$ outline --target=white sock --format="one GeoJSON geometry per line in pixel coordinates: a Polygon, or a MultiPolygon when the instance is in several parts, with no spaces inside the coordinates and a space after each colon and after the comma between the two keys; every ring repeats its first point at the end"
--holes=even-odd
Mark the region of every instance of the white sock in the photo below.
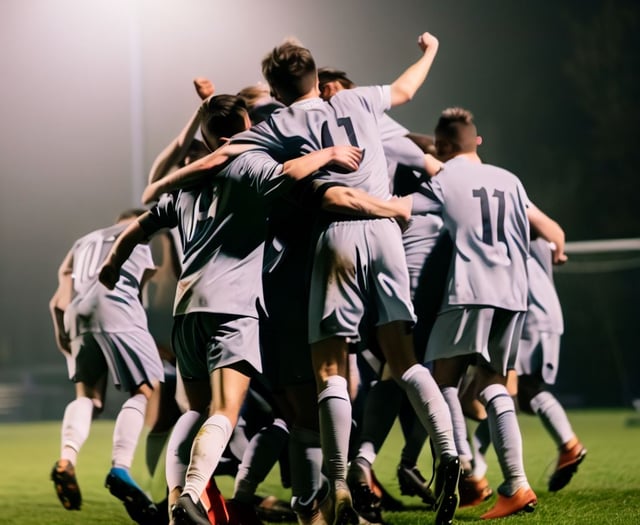
{"type": "Polygon", "coordinates": [[[491,437],[505,482],[498,489],[504,496],[511,496],[522,486],[529,487],[524,468],[522,450],[522,440],[515,410],[515,405],[504,385],[494,384],[485,388],[479,395],[479,399],[486,406],[491,437]]]}
{"type": "Polygon", "coordinates": [[[92,419],[94,405],[91,399],[87,397],[79,397],[68,404],[65,410],[62,422],[61,431],[61,459],[66,459],[75,465],[77,461],[77,455],[89,435],[92,419]]]}
{"type": "Polygon", "coordinates": [[[271,425],[263,428],[250,440],[244,454],[235,479],[234,499],[248,503],[252,502],[258,486],[267,476],[277,461],[289,437],[287,425],[282,419],[275,419],[271,425]]]}
{"type": "Polygon", "coordinates": [[[348,392],[346,379],[339,375],[335,375],[328,378],[324,387],[318,395],[318,405],[322,451],[328,478],[334,483],[346,484],[346,474],[349,444],[352,420],[352,407],[348,392]]]}
{"type": "Polygon", "coordinates": [[[552,438],[558,448],[571,440],[575,435],[572,428],[565,411],[560,403],[550,392],[542,391],[531,399],[530,405],[533,410],[540,418],[545,428],[552,438]]]}
{"type": "Polygon", "coordinates": [[[441,391],[450,411],[452,421],[455,443],[460,460],[462,470],[467,474],[471,473],[472,465],[472,452],[468,440],[466,423],[460,401],[458,395],[458,388],[452,387],[442,387],[441,391]]]}
{"type": "Polygon", "coordinates": [[[116,419],[113,435],[112,466],[116,467],[130,469],[137,444],[144,425],[144,421],[147,403],[147,398],[142,394],[136,394],[128,399],[123,405],[116,419]]]}
{"type": "Polygon", "coordinates": [[[361,443],[356,457],[363,458],[371,465],[373,464],[377,456],[377,452],[375,447],[373,443],[369,441],[363,441],[361,443]]]}
{"type": "Polygon", "coordinates": [[[444,452],[453,456],[458,456],[454,440],[452,422],[448,406],[429,370],[420,364],[415,364],[404,372],[401,378],[401,383],[418,417],[428,432],[434,446],[436,457],[440,457],[444,452]]]}
{"type": "Polygon", "coordinates": [[[187,470],[185,486],[182,494],[188,494],[194,502],[198,502],[200,496],[206,487],[229,441],[233,428],[230,421],[225,415],[215,414],[207,419],[198,432],[192,446],[189,466],[187,470]]]}
{"type": "Polygon", "coordinates": [[[171,432],[167,445],[167,450],[165,460],[165,473],[168,490],[171,491],[178,487],[183,487],[185,483],[187,464],[180,459],[180,448],[189,435],[194,425],[198,423],[200,415],[197,411],[187,411],[177,420],[171,432]]]}

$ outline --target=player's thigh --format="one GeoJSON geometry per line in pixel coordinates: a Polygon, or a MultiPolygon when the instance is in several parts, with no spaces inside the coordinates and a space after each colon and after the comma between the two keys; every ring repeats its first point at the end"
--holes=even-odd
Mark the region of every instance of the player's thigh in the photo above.
{"type": "Polygon", "coordinates": [[[86,333],[74,338],[71,344],[72,356],[75,365],[75,369],[72,380],[83,385],[83,389],[88,397],[92,397],[101,390],[100,385],[106,385],[105,380],[108,374],[108,365],[100,344],[93,333],[86,333]]]}

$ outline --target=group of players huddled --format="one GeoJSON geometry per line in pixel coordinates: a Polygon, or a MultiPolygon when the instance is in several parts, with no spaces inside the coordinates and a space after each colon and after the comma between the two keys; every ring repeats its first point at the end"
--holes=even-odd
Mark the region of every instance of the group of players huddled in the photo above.
{"type": "Polygon", "coordinates": [[[389,85],[358,87],[341,70],[317,69],[310,51],[291,38],[264,56],[261,69],[268,85],[258,84],[233,95],[218,95],[206,78],[194,81],[202,102],[180,134],[154,161],[142,201],[151,208],[123,213],[112,226],[89,233],[75,242],[59,269],[57,289],[50,304],[57,344],[65,356],[77,392],[63,416],[61,454],[50,475],[64,508],[80,510],[81,498],[75,467],[94,415],[101,412],[108,375],[118,388],[130,394],[118,413],[113,434],[112,466],[105,483],[137,523],[260,525],[258,486],[280,459],[282,478],[291,491],[291,503],[276,517],[314,525],[383,524],[382,511],[402,508],[377,479],[371,465],[398,416],[405,440],[396,474],[403,494],[421,497],[427,522],[451,524],[458,507],[479,505],[495,495],[486,477],[485,451],[492,442],[502,474],[494,505],[481,516],[487,520],[534,509],[538,501],[526,478],[516,408],[539,416],[560,451],[548,488],[553,492],[567,485],[586,453],[558,401],[545,387],[555,382],[563,324],[551,266],[565,262],[563,230],[531,202],[518,178],[506,170],[482,162],[476,150],[482,142],[470,111],[456,106],[442,111],[433,137],[412,133],[384,113],[410,101],[427,77],[440,43],[428,32],[418,38],[420,57],[389,85]],[[149,326],[141,297],[156,269],[148,242],[155,239],[167,246],[163,264],[176,270],[170,345],[158,345],[160,337],[149,326]],[[147,440],[147,457],[152,472],[164,448],[168,508],[154,504],[129,473],[145,420],[156,422],[147,440]],[[230,455],[234,458],[235,493],[221,495],[212,476],[223,471],[230,455]],[[428,437],[433,455],[433,485],[418,470],[417,460],[428,437]],[[251,425],[255,429],[230,453],[230,444],[251,425]],[[467,435],[467,421],[479,421],[472,436],[467,435]],[[249,408],[256,397],[266,409],[249,408]]]}

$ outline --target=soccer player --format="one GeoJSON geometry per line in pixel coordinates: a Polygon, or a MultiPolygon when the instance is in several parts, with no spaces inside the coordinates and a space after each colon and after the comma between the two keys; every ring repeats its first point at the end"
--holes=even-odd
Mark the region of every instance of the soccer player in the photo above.
{"type": "MultiPolygon", "coordinates": [[[[346,460],[351,422],[351,407],[346,380],[348,345],[360,338],[359,326],[366,312],[377,318],[377,338],[393,375],[406,389],[416,411],[433,438],[439,462],[438,473],[439,483],[437,523],[450,523],[457,504],[456,487],[459,471],[448,411],[428,370],[417,362],[414,355],[410,326],[414,320],[409,291],[409,282],[402,245],[400,228],[393,222],[382,220],[350,220],[342,216],[323,217],[323,226],[315,251],[311,280],[309,310],[309,337],[312,347],[312,359],[316,375],[323,455],[335,499],[335,522],[355,522],[357,518],[346,482],[346,460]]],[[[365,150],[363,161],[358,170],[350,174],[331,174],[331,178],[384,199],[390,197],[386,163],[376,121],[388,108],[409,101],[427,76],[437,50],[438,40],[426,32],[418,39],[423,55],[390,86],[344,90],[326,103],[318,98],[317,73],[311,52],[294,42],[287,42],[273,50],[263,61],[263,72],[276,98],[289,107],[274,113],[268,121],[239,136],[234,142],[259,144],[277,158],[286,158],[334,143],[356,144],[365,150]]]]}
{"type": "MultiPolygon", "coordinates": [[[[548,386],[555,383],[559,364],[560,338],[563,331],[563,322],[561,306],[553,283],[552,264],[552,250],[548,242],[542,238],[531,240],[530,251],[531,256],[528,261],[529,283],[529,303],[519,347],[514,374],[517,373],[517,398],[519,408],[526,413],[538,416],[558,448],[559,454],[555,469],[548,482],[549,491],[554,492],[560,490],[568,484],[586,455],[587,451],[574,432],[564,409],[557,399],[548,390],[548,386]]],[[[475,432],[480,446],[484,450],[489,443],[482,439],[483,434],[482,423],[475,432]]]]}
{"type": "Polygon", "coordinates": [[[70,379],[76,384],[76,399],[68,404],[63,417],[61,455],[51,474],[58,497],[67,510],[80,510],[81,496],[75,473],[75,465],[82,446],[88,436],[93,415],[102,411],[107,378],[109,374],[116,387],[129,392],[130,396],[123,404],[117,417],[113,434],[112,467],[106,478],[106,485],[112,494],[122,500],[131,518],[140,523],[154,519],[158,510],[131,477],[129,472],[138,440],[143,427],[148,398],[163,379],[163,367],[155,342],[148,331],[146,315],[140,299],[141,290],[155,270],[148,245],[139,245],[122,268],[121,278],[115,279],[110,292],[98,283],[99,269],[116,240],[141,211],[131,210],[120,214],[115,225],[89,233],[75,242],[59,268],[59,285],[50,304],[58,346],[67,359],[70,379]]]}
{"type": "MultiPolygon", "coordinates": [[[[294,179],[309,175],[331,161],[348,170],[357,167],[361,152],[353,147],[331,147],[283,164],[275,162],[262,152],[248,152],[235,159],[219,173],[214,181],[209,180],[195,188],[165,195],[153,209],[131,225],[112,250],[100,273],[100,280],[111,288],[134,246],[164,227],[178,226],[184,255],[182,272],[175,299],[173,340],[191,411],[202,413],[208,410],[209,417],[202,426],[192,445],[191,458],[182,490],[171,512],[176,524],[208,523],[207,513],[199,499],[219,460],[234,427],[252,375],[261,370],[258,342],[257,303],[261,295],[262,252],[265,236],[265,199],[289,178],[294,179]]],[[[210,149],[218,148],[222,139],[249,127],[249,120],[245,105],[238,97],[223,95],[206,100],[203,136],[210,149]]]]}
{"type": "Polygon", "coordinates": [[[560,338],[563,331],[563,323],[561,307],[553,282],[551,249],[546,239],[537,239],[531,242],[529,265],[529,304],[515,368],[518,375],[518,400],[520,409],[528,413],[538,415],[546,429],[558,447],[559,453],[557,464],[548,484],[549,491],[555,492],[567,485],[586,455],[587,451],[575,434],[562,405],[548,390],[548,385],[555,384],[559,362],[560,338]]]}
{"type": "Polygon", "coordinates": [[[454,241],[454,253],[450,265],[447,289],[442,306],[428,342],[426,359],[433,362],[434,375],[451,410],[457,446],[464,472],[471,472],[471,454],[466,438],[466,429],[457,387],[468,365],[475,364],[478,395],[487,411],[491,434],[504,478],[496,505],[483,515],[483,519],[503,517],[523,510],[532,511],[538,501],[528,482],[523,466],[521,437],[513,402],[506,389],[507,370],[514,365],[527,303],[528,280],[526,262],[528,256],[529,226],[526,208],[529,202],[523,186],[515,176],[506,170],[482,163],[477,154],[478,136],[471,112],[460,108],[449,108],[442,113],[435,130],[437,154],[445,163],[439,174],[430,181],[433,199],[441,206],[445,226],[454,241]]]}
{"type": "MultiPolygon", "coordinates": [[[[262,338],[268,358],[265,363],[275,363],[265,371],[277,387],[284,389],[282,411],[288,414],[287,422],[292,428],[291,441],[300,445],[291,447],[293,459],[292,487],[295,501],[301,502],[298,516],[303,522],[314,521],[320,511],[317,495],[320,485],[320,468],[313,468],[318,456],[312,451],[318,412],[306,401],[315,399],[311,369],[306,324],[307,300],[305,270],[307,263],[310,227],[313,216],[310,210],[322,206],[327,209],[368,217],[384,217],[408,220],[410,204],[408,200],[380,201],[358,190],[327,182],[317,185],[313,183],[294,187],[292,193],[299,196],[295,200],[280,198],[272,207],[269,218],[269,243],[265,260],[265,308],[268,313],[267,324],[261,323],[261,333],[268,333],[262,338]],[[291,312],[301,317],[298,322],[291,320],[291,312]],[[296,205],[301,195],[305,195],[304,204],[296,205]],[[290,348],[295,350],[291,355],[283,356],[290,348]]],[[[237,152],[237,147],[224,145],[206,158],[152,183],[146,188],[142,199],[146,202],[180,185],[181,177],[186,173],[190,185],[207,177],[230,152],[237,152]]]]}
{"type": "MultiPolygon", "coordinates": [[[[390,181],[395,195],[413,195],[412,219],[403,233],[403,241],[410,279],[411,295],[417,316],[414,338],[417,359],[422,362],[427,339],[443,293],[446,270],[450,255],[448,236],[442,234],[442,220],[441,215],[422,211],[420,203],[425,197],[420,192],[420,185],[439,170],[441,165],[431,154],[427,155],[410,137],[409,131],[386,114],[377,121],[387,164],[390,181]],[[440,249],[432,254],[437,245],[440,249]]],[[[380,509],[384,505],[374,494],[377,488],[373,483],[372,464],[391,428],[396,416],[400,415],[405,442],[397,472],[402,494],[420,496],[430,507],[434,502],[433,495],[416,465],[418,457],[427,436],[423,426],[411,424],[415,421],[413,411],[400,410],[405,397],[385,366],[374,386],[367,392],[358,454],[350,463],[347,479],[353,495],[356,510],[371,522],[381,522],[380,509]]],[[[351,89],[357,87],[343,71],[321,67],[318,71],[320,96],[326,101],[344,89],[351,89]]]]}

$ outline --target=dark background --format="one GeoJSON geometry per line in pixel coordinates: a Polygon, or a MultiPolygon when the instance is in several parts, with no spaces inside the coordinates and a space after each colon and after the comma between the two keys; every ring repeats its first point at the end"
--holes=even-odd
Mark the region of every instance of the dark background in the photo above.
{"type": "MultiPolygon", "coordinates": [[[[233,92],[261,80],[259,64],[262,56],[285,37],[295,35],[313,51],[319,65],[344,68],[358,84],[389,83],[418,57],[417,36],[427,29],[440,39],[440,50],[428,81],[412,102],[391,114],[412,131],[430,133],[442,108],[458,104],[473,110],[483,140],[482,158],[518,173],[534,202],[563,225],[569,241],[640,237],[638,162],[640,39],[640,7],[637,1],[570,0],[554,1],[499,0],[442,2],[423,0],[332,0],[318,1],[288,0],[218,2],[210,0],[5,0],[0,7],[0,126],[0,240],[2,244],[0,282],[0,419],[58,418],[73,389],[65,379],[64,361],[55,348],[47,304],[56,286],[56,269],[74,240],[86,232],[110,224],[118,211],[137,204],[154,156],[177,134],[198,104],[190,82],[195,75],[212,78],[219,93],[233,92]]],[[[555,276],[565,313],[566,329],[557,393],[571,406],[620,406],[640,396],[638,337],[640,270],[637,254],[576,256],[555,276]]]]}

